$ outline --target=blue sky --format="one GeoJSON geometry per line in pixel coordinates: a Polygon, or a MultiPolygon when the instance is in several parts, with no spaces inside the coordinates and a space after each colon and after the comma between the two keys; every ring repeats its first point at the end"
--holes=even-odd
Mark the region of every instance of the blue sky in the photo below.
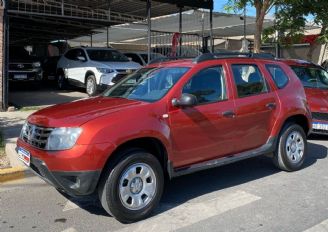
{"type": "MultiPolygon", "coordinates": [[[[224,10],[224,6],[227,2],[227,0],[214,0],[214,5],[215,3],[214,7],[215,11],[220,12],[225,12],[224,10]]],[[[247,10],[247,15],[254,16],[255,16],[255,8],[251,7],[248,7],[247,10]]]]}

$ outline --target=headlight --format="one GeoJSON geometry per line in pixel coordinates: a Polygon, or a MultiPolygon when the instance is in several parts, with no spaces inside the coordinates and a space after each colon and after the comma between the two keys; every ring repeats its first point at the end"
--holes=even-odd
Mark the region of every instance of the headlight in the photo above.
{"type": "Polygon", "coordinates": [[[54,151],[65,150],[71,149],[74,146],[82,131],[82,129],[80,128],[57,128],[53,130],[48,138],[47,144],[46,146],[46,150],[54,151]]]}
{"type": "Polygon", "coordinates": [[[35,68],[40,68],[41,67],[41,63],[39,62],[35,62],[31,65],[35,68]]]}
{"type": "Polygon", "coordinates": [[[115,70],[108,68],[97,68],[98,72],[105,74],[107,73],[111,73],[115,72],[115,70]]]}

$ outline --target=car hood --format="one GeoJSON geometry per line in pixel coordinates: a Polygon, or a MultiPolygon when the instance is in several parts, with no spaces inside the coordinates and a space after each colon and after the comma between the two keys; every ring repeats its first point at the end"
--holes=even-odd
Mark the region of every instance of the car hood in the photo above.
{"type": "Polygon", "coordinates": [[[95,97],[93,98],[83,99],[69,103],[61,104],[46,108],[39,111],[33,114],[28,118],[28,122],[39,126],[48,127],[78,127],[88,122],[89,121],[105,115],[123,110],[127,108],[134,107],[145,103],[137,101],[120,98],[95,97]]]}
{"type": "Polygon", "coordinates": [[[312,112],[315,112],[328,113],[328,90],[317,89],[305,88],[305,90],[307,97],[308,102],[310,106],[312,112]]]}
{"type": "Polygon", "coordinates": [[[93,61],[95,67],[108,68],[108,67],[115,70],[128,70],[130,69],[135,70],[140,68],[142,66],[139,64],[134,62],[128,61],[130,62],[97,62],[93,61]]]}

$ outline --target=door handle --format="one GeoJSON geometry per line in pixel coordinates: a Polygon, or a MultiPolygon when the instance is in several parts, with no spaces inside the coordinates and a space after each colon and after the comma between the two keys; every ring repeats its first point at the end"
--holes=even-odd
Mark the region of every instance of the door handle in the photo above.
{"type": "Polygon", "coordinates": [[[231,111],[226,111],[222,113],[222,116],[228,118],[235,118],[236,115],[235,112],[231,111]]]}
{"type": "Polygon", "coordinates": [[[266,104],[266,107],[271,110],[276,108],[276,103],[270,103],[266,104]]]}

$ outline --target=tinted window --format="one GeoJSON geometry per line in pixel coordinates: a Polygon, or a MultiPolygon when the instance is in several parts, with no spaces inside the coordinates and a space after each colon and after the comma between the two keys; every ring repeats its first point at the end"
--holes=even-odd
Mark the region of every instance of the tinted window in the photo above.
{"type": "Polygon", "coordinates": [[[270,73],[275,83],[278,88],[282,88],[286,86],[289,80],[287,75],[285,73],[281,68],[280,66],[276,65],[266,65],[266,67],[270,73]]]}
{"type": "Polygon", "coordinates": [[[89,56],[90,59],[96,61],[102,61],[107,62],[105,61],[112,62],[129,62],[129,60],[126,56],[119,52],[115,50],[105,49],[88,49],[87,52],[89,56]]]}
{"type": "Polygon", "coordinates": [[[132,59],[132,61],[136,62],[143,66],[144,65],[142,61],[138,55],[136,54],[130,53],[125,54],[126,56],[132,59]]]}
{"type": "Polygon", "coordinates": [[[75,60],[76,58],[76,49],[75,49],[68,51],[65,55],[66,58],[71,60],[75,60]]]}
{"type": "Polygon", "coordinates": [[[104,96],[111,97],[116,97],[151,102],[157,101],[163,97],[178,81],[190,68],[162,68],[141,69],[134,73],[130,75],[104,93],[104,96]]]}
{"type": "Polygon", "coordinates": [[[246,64],[238,65],[240,64],[236,65],[232,65],[233,74],[239,97],[244,97],[258,94],[268,92],[268,89],[264,78],[256,65],[250,65],[246,64]]]}
{"type": "Polygon", "coordinates": [[[189,82],[185,85],[183,89],[183,93],[191,94],[197,97],[199,105],[200,104],[215,102],[226,99],[226,88],[223,70],[222,67],[210,67],[212,68],[207,68],[201,71],[191,78],[189,82]]]}
{"type": "Polygon", "coordinates": [[[305,87],[313,88],[317,88],[328,89],[328,72],[323,69],[315,67],[297,66],[292,66],[292,68],[305,87]]]}

